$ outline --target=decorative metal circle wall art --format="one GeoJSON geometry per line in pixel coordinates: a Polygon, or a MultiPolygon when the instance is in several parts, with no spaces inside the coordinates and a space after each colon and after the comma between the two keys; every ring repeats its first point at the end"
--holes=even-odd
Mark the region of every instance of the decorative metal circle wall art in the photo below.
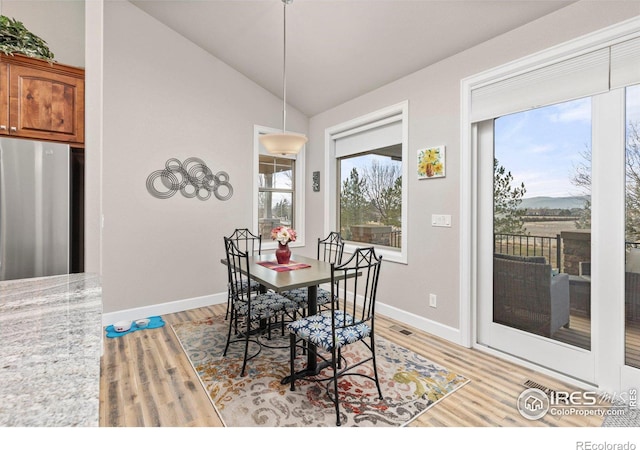
{"type": "Polygon", "coordinates": [[[171,158],[166,161],[164,169],[151,172],[146,181],[146,186],[149,193],[153,196],[160,199],[167,199],[173,196],[178,190],[185,198],[192,198],[196,197],[201,200],[208,200],[212,194],[219,200],[225,201],[231,198],[233,194],[233,188],[229,181],[229,176],[225,171],[220,171],[214,174],[201,158],[189,157],[182,162],[175,158],[171,158]]]}

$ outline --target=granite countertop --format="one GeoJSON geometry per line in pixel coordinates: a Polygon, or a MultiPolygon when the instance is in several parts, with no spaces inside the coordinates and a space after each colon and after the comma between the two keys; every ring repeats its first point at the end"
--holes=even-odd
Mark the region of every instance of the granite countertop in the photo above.
{"type": "Polygon", "coordinates": [[[99,402],[100,362],[102,343],[102,305],[100,277],[90,274],[72,274],[66,275],[0,282],[0,426],[44,426],[99,426],[99,402]]]}

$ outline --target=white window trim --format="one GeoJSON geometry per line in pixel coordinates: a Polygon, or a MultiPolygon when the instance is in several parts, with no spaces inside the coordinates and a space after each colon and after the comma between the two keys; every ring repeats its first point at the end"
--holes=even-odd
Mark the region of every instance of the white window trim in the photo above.
{"type": "MultiPolygon", "coordinates": [[[[295,206],[294,210],[295,222],[295,229],[297,233],[297,240],[289,244],[290,247],[303,247],[305,244],[305,195],[304,191],[305,185],[305,154],[306,146],[304,146],[298,154],[290,158],[296,160],[295,169],[295,183],[294,190],[295,206]]],[[[253,206],[252,215],[253,232],[257,233],[259,229],[258,222],[258,195],[259,185],[258,181],[260,146],[259,137],[264,134],[271,133],[278,133],[282,130],[258,125],[254,125],[253,165],[252,178],[253,178],[252,189],[253,206]]],[[[263,240],[262,245],[263,250],[275,249],[277,245],[275,241],[267,240],[263,240]]]]}
{"type": "MultiPolygon", "coordinates": [[[[384,120],[393,116],[400,116],[402,123],[402,206],[401,219],[402,227],[401,248],[400,252],[382,247],[375,247],[378,254],[383,256],[384,260],[398,263],[407,264],[407,237],[409,232],[408,221],[408,193],[409,179],[408,170],[409,166],[408,149],[408,101],[404,101],[371,113],[325,129],[325,165],[324,184],[327,188],[324,195],[325,212],[324,231],[325,235],[336,229],[337,217],[337,200],[339,185],[337,178],[337,171],[335,143],[338,138],[370,128],[371,123],[377,126],[384,124],[384,120]]],[[[346,242],[344,250],[346,254],[350,254],[359,246],[346,242]]]]}

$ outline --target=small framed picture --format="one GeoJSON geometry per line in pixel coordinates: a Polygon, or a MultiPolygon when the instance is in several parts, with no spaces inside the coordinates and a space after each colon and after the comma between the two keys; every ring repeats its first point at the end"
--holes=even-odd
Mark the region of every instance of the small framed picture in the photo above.
{"type": "Polygon", "coordinates": [[[445,145],[433,147],[418,150],[417,155],[417,170],[418,178],[421,179],[440,178],[445,176],[445,145]]]}

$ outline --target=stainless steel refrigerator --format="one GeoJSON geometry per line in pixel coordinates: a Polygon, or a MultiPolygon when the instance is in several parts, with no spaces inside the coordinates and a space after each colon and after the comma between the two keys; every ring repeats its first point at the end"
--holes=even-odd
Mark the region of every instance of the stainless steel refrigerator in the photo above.
{"type": "Polygon", "coordinates": [[[0,138],[0,281],[7,280],[65,274],[69,273],[70,243],[70,147],[65,144],[43,142],[9,138],[0,138]]]}

